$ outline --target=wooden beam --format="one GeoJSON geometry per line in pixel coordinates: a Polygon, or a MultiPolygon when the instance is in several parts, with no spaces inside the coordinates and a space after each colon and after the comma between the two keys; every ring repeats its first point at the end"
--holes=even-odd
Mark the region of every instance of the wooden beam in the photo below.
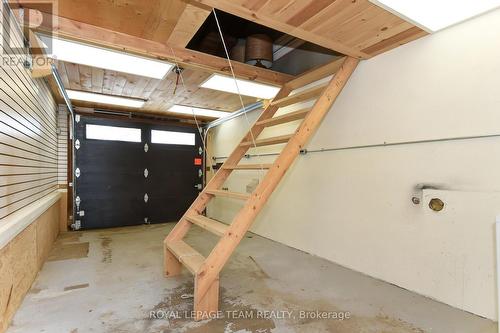
{"type": "Polygon", "coordinates": [[[202,215],[195,215],[193,216],[189,215],[185,217],[192,223],[204,229],[209,231],[218,236],[223,236],[226,231],[228,227],[227,225],[202,215]]]}
{"type": "Polygon", "coordinates": [[[329,83],[324,83],[307,89],[302,91],[295,94],[290,95],[284,98],[272,101],[270,105],[281,107],[289,106],[294,104],[312,99],[320,95],[325,88],[329,83]]]}
{"type": "Polygon", "coordinates": [[[391,37],[390,37],[379,42],[364,49],[362,51],[368,53],[372,56],[374,56],[389,50],[395,47],[394,45],[402,45],[409,42],[421,37],[426,36],[428,33],[418,27],[413,27],[411,28],[391,37]]]}
{"type": "Polygon", "coordinates": [[[174,28],[168,40],[168,44],[184,48],[190,41],[205,21],[211,12],[211,8],[205,6],[200,4],[195,5],[191,4],[187,4],[182,14],[178,19],[177,23],[174,28]]]}
{"type": "Polygon", "coordinates": [[[306,116],[306,114],[312,109],[310,108],[307,108],[303,109],[287,113],[282,115],[258,122],[257,125],[263,125],[267,127],[269,127],[302,119],[306,116]]]}
{"type": "Polygon", "coordinates": [[[168,249],[167,244],[168,243],[164,242],[164,275],[167,277],[172,277],[181,274],[182,270],[182,264],[170,249],[168,249]]]}
{"type": "Polygon", "coordinates": [[[181,240],[176,242],[170,242],[167,246],[171,252],[177,259],[179,261],[185,265],[192,274],[196,274],[199,268],[205,259],[202,255],[185,242],[181,240]]]}
{"type": "Polygon", "coordinates": [[[250,194],[245,193],[229,192],[231,191],[221,190],[207,190],[206,193],[212,195],[221,197],[234,198],[232,199],[246,200],[250,198],[250,194]]]}
{"type": "Polygon", "coordinates": [[[294,135],[292,134],[286,134],[288,135],[284,135],[273,137],[263,139],[259,139],[247,141],[241,143],[240,146],[246,147],[250,147],[251,148],[255,146],[259,147],[280,144],[285,143],[294,135]]]}
{"type": "Polygon", "coordinates": [[[316,44],[352,57],[364,59],[371,57],[364,52],[348,46],[342,43],[338,42],[333,38],[327,38],[320,36],[320,35],[278,20],[270,15],[263,15],[243,6],[232,0],[194,0],[200,3],[218,9],[271,28],[296,37],[316,44]]]}
{"type": "Polygon", "coordinates": [[[29,38],[30,48],[32,52],[32,61],[31,76],[34,78],[40,78],[50,76],[52,75],[52,69],[51,65],[52,63],[52,59],[50,59],[45,55],[43,53],[42,43],[33,31],[29,29],[29,38]]]}
{"type": "Polygon", "coordinates": [[[184,12],[187,5],[185,2],[178,0],[173,0],[167,1],[159,0],[153,1],[149,0],[150,6],[153,8],[147,20],[143,35],[140,37],[159,42],[165,42],[171,35],[183,12],[184,12]]]}
{"type": "Polygon", "coordinates": [[[238,165],[225,165],[224,167],[225,169],[236,170],[259,170],[268,169],[273,165],[271,164],[240,164],[238,165]]]}
{"type": "MultiPolygon", "coordinates": [[[[162,59],[172,62],[176,62],[185,67],[193,68],[213,73],[230,74],[230,70],[227,59],[222,58],[183,48],[172,46],[115,31],[57,16],[50,18],[51,14],[43,13],[43,20],[32,23],[38,32],[52,33],[57,36],[93,44],[104,46],[122,51],[133,53],[140,55],[162,59]],[[52,21],[52,25],[48,24],[52,21]]],[[[241,78],[259,82],[277,85],[282,85],[294,78],[293,76],[233,61],[232,63],[235,75],[241,78]]]]}
{"type": "Polygon", "coordinates": [[[197,321],[206,319],[215,318],[217,314],[219,299],[219,278],[217,277],[212,283],[209,287],[207,291],[204,292],[204,295],[200,295],[199,282],[199,277],[195,275],[194,292],[194,299],[193,310],[195,314],[195,320],[197,321]]]}

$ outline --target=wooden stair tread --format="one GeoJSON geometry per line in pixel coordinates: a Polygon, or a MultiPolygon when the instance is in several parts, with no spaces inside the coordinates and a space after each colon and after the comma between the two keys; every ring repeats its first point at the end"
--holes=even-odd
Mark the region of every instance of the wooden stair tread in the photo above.
{"type": "Polygon", "coordinates": [[[206,190],[205,192],[212,195],[218,196],[231,198],[243,200],[246,200],[250,198],[250,194],[233,192],[228,191],[224,190],[206,190]]]}
{"type": "MultiPolygon", "coordinates": [[[[289,141],[293,136],[295,134],[287,134],[289,135],[285,135],[268,138],[255,140],[255,146],[264,146],[278,144],[285,143],[289,141]]],[[[240,146],[254,147],[254,142],[252,141],[245,141],[240,144],[240,146]]]]}
{"type": "Polygon", "coordinates": [[[253,170],[270,169],[272,166],[272,164],[242,164],[240,165],[230,165],[224,166],[225,169],[234,170],[253,170]]]}
{"type": "Polygon", "coordinates": [[[296,111],[292,112],[279,116],[260,121],[255,124],[259,126],[261,126],[262,125],[268,127],[293,121],[301,119],[303,119],[306,115],[311,109],[312,108],[306,108],[296,111]]]}
{"type": "Polygon", "coordinates": [[[202,215],[187,215],[186,218],[189,221],[206,230],[211,232],[216,235],[221,236],[225,233],[228,227],[228,226],[222,223],[202,215]]]}
{"type": "Polygon", "coordinates": [[[340,69],[345,60],[345,57],[341,57],[334,60],[319,67],[310,70],[302,74],[298,77],[286,83],[287,87],[293,90],[299,88],[316,81],[334,74],[340,69]]]}
{"type": "Polygon", "coordinates": [[[167,247],[175,256],[192,274],[196,274],[201,266],[205,260],[203,256],[189,245],[180,239],[179,241],[167,242],[167,247]]]}
{"type": "Polygon", "coordinates": [[[320,95],[325,89],[328,85],[328,83],[324,83],[307,89],[298,93],[276,100],[272,101],[269,105],[274,106],[282,107],[298,103],[304,101],[309,100],[320,95]]]}

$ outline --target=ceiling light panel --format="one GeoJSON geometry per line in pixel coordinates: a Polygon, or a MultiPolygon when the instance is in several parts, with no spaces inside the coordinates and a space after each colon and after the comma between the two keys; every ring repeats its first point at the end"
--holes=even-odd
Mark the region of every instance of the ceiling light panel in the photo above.
{"type": "Polygon", "coordinates": [[[230,112],[226,112],[215,110],[200,108],[193,107],[181,105],[173,105],[169,110],[169,112],[184,114],[189,115],[206,116],[204,117],[221,118],[227,116],[231,114],[230,112]]]}
{"type": "Polygon", "coordinates": [[[146,58],[125,53],[102,48],[76,42],[41,35],[40,38],[46,47],[51,41],[52,47],[48,55],[58,60],[121,72],[130,74],[158,79],[163,79],[170,71],[173,65],[167,62],[146,58]]]}
{"type": "Polygon", "coordinates": [[[429,32],[435,32],[489,11],[500,7],[500,0],[369,0],[373,3],[390,11],[406,20],[414,23],[429,32]]]}
{"type": "Polygon", "coordinates": [[[237,94],[238,92],[242,95],[265,99],[270,99],[274,98],[280,89],[279,87],[268,85],[246,80],[238,79],[235,80],[231,77],[218,74],[213,74],[212,76],[200,85],[200,87],[237,94]]]}
{"type": "Polygon", "coordinates": [[[81,91],[70,90],[66,90],[68,97],[72,100],[91,102],[102,104],[115,105],[134,108],[140,108],[144,105],[145,101],[144,100],[122,97],[100,94],[93,93],[81,91]]]}

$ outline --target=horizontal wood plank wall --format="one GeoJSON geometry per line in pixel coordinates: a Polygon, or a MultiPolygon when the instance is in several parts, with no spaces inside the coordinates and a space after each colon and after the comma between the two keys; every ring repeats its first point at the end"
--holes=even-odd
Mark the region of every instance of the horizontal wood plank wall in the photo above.
{"type": "Polygon", "coordinates": [[[57,115],[58,137],[58,184],[60,188],[67,188],[67,178],[68,156],[68,112],[66,106],[60,104],[57,115]]]}
{"type": "Polygon", "coordinates": [[[2,20],[1,39],[10,41],[2,43],[0,51],[2,58],[9,57],[17,61],[7,64],[2,60],[0,64],[0,224],[2,219],[57,189],[58,179],[58,161],[57,106],[51,94],[47,83],[42,79],[32,79],[29,71],[23,67],[22,62],[26,57],[22,54],[14,54],[13,48],[23,46],[22,34],[18,26],[11,24],[9,30],[5,25],[8,15],[3,5],[1,9],[2,20]]]}

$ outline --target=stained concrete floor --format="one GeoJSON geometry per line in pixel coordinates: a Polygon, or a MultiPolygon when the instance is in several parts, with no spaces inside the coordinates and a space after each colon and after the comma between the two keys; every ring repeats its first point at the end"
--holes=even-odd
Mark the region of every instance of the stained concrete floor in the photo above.
{"type": "MultiPolygon", "coordinates": [[[[23,333],[46,332],[52,333],[121,332],[306,332],[416,333],[427,332],[452,333],[496,333],[495,323],[339,266],[333,263],[249,233],[231,258],[221,276],[221,318],[194,322],[188,317],[192,307],[193,278],[187,271],[178,277],[166,279],[162,275],[162,240],[174,224],[164,224],[62,234],[58,240],[49,260],[44,266],[14,319],[7,333],[23,333]],[[318,310],[331,319],[315,319],[318,310]]],[[[187,241],[206,255],[217,239],[194,227],[187,241]]]]}

